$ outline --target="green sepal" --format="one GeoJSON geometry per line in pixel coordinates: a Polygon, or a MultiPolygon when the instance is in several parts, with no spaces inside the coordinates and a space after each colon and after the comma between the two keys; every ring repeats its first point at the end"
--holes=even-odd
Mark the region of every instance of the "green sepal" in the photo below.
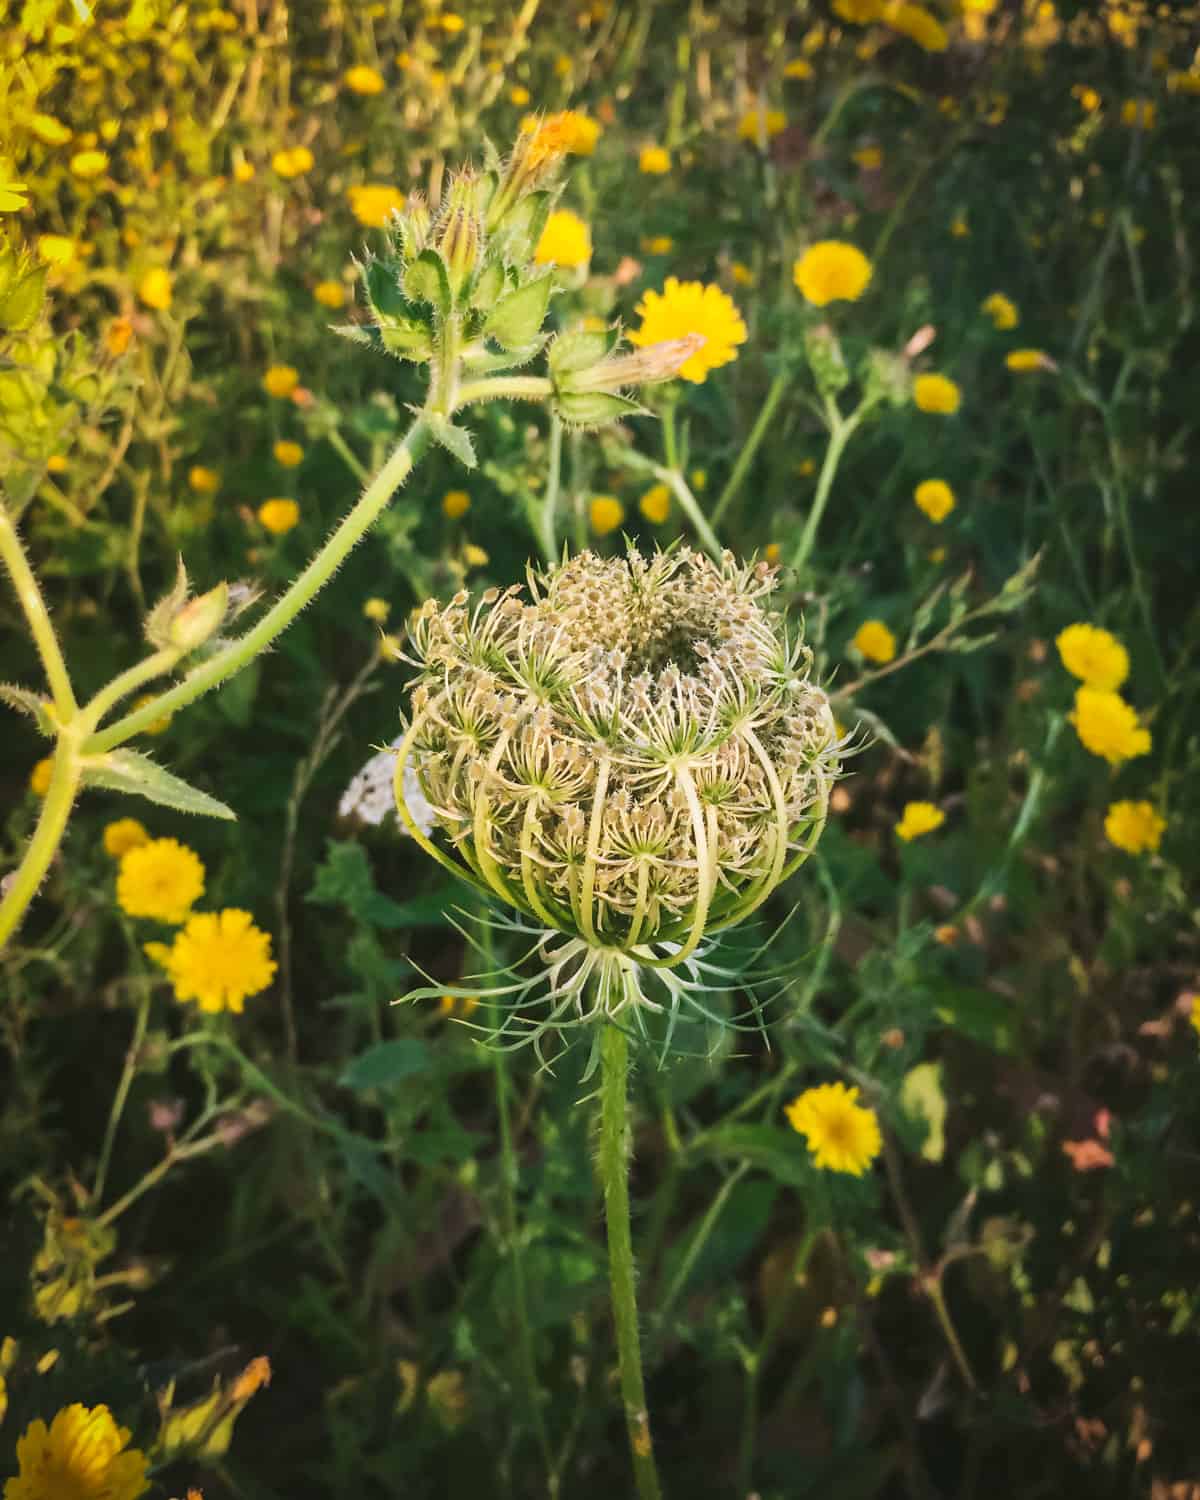
{"type": "Polygon", "coordinates": [[[404,275],[404,290],[413,300],[430,304],[441,319],[449,316],[453,305],[452,293],[447,268],[441,256],[434,249],[426,249],[412,261],[404,275]]]}
{"type": "Polygon", "coordinates": [[[509,351],[529,346],[541,330],[546,316],[549,300],[555,288],[553,273],[542,276],[502,296],[490,313],[483,327],[484,336],[493,340],[509,351]]]}
{"type": "Polygon", "coordinates": [[[551,191],[540,190],[526,194],[505,213],[490,235],[492,245],[510,265],[526,266],[532,258],[557,195],[551,191]]]}
{"type": "Polygon", "coordinates": [[[619,330],[606,330],[602,332],[577,330],[559,335],[554,341],[548,357],[549,371],[552,379],[590,369],[609,355],[619,339],[619,330]]]}
{"type": "Polygon", "coordinates": [[[481,312],[489,312],[504,292],[506,284],[505,270],[501,262],[496,259],[485,264],[477,278],[469,299],[469,306],[481,312]]]}
{"type": "Polygon", "coordinates": [[[650,414],[647,408],[627,397],[607,392],[590,392],[586,393],[558,393],[552,400],[553,408],[566,426],[576,428],[593,428],[631,416],[650,414]]]}
{"type": "Polygon", "coordinates": [[[85,761],[82,780],[83,785],[142,796],[155,803],[186,813],[236,821],[236,814],[226,804],[195,788],[166,770],[146,756],[132,750],[115,750],[101,756],[90,757],[85,761]]]}

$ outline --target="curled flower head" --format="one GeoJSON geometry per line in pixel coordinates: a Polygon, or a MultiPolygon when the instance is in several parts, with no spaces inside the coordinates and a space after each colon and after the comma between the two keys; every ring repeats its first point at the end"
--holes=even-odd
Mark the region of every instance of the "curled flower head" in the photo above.
{"type": "Polygon", "coordinates": [[[644,560],[635,550],[606,561],[588,552],[531,580],[529,589],[490,590],[474,605],[461,593],[444,610],[428,602],[411,625],[411,641],[420,674],[412,696],[412,719],[396,760],[399,814],[430,854],[544,926],[595,949],[669,967],[687,960],[706,934],[735,924],[757,908],[813,846],[822,827],[841,749],[827,697],[809,678],[810,655],[768,605],[776,574],[766,563],[739,564],[728,552],[718,563],[682,547],[644,560]],[[405,805],[402,776],[411,765],[445,843],[437,846],[421,833],[405,805]]]}

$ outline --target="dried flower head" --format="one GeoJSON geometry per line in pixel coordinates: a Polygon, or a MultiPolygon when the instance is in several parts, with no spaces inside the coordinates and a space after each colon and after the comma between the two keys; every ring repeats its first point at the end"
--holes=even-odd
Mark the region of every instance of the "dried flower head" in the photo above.
{"type": "Polygon", "coordinates": [[[584,1007],[582,975],[597,971],[597,1011],[611,1015],[631,998],[644,1001],[637,968],[669,969],[690,959],[705,936],[744,920],[811,851],[824,823],[841,747],[827,697],[809,678],[811,655],[768,606],[776,572],[763,562],[741,564],[727,552],[718,563],[682,547],[645,559],[634,550],[608,561],[586,552],[521,586],[487,592],[474,604],[461,592],[444,609],[427,602],[413,622],[410,640],[420,675],[412,694],[412,719],[397,756],[395,784],[401,817],[430,854],[478,887],[575,943],[544,950],[547,963],[576,968],[570,990],[584,1007]],[[411,765],[449,850],[437,846],[421,831],[405,803],[403,776],[411,765]]]}

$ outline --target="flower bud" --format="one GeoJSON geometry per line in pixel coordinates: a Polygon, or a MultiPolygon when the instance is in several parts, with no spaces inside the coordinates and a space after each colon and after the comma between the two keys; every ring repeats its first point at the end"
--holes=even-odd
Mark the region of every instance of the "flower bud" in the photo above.
{"type": "Polygon", "coordinates": [[[207,641],[220,629],[228,610],[229,598],[228,584],[222,582],[210,591],[189,601],[175,615],[168,628],[168,638],[171,644],[188,653],[197,649],[207,641]]]}
{"type": "Polygon", "coordinates": [[[833,398],[848,386],[851,378],[838,338],[830,325],[822,323],[808,328],[805,334],[805,350],[819,393],[826,398],[833,398]]]}

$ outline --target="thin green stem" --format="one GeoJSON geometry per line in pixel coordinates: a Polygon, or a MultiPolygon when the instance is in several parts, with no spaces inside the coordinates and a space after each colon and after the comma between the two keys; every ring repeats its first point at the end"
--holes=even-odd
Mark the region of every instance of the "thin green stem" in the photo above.
{"type": "Polygon", "coordinates": [[[123,1069],[113,1100],[97,1167],[91,1201],[99,1202],[102,1197],[117,1131],[137,1068],[137,1061],[147,1028],[152,988],[146,983],[139,998],[133,1033],[125,1057],[123,1069]]]}
{"type": "Polygon", "coordinates": [[[608,1243],[611,1297],[617,1340],[620,1380],[635,1479],[639,1500],[661,1500],[661,1490],[654,1458],[641,1362],[628,1185],[629,1133],[628,1110],[628,1038],[616,1025],[606,1024],[601,1042],[600,1129],[599,1165],[604,1195],[608,1243]]]}
{"type": "Polygon", "coordinates": [[[553,393],[553,386],[548,378],[534,376],[498,376],[465,383],[458,388],[454,409],[460,409],[471,404],[499,398],[539,401],[547,400],[553,393]]]}
{"type": "Polygon", "coordinates": [[[713,528],[719,524],[726,510],[738,492],[765,436],[776,409],[791,380],[791,372],[781,368],[772,382],[760,412],[739,454],[732,472],[714,508],[710,519],[713,528]]]}
{"type": "Polygon", "coordinates": [[[811,554],[822,517],[828,501],[843,452],[869,409],[869,402],[864,402],[849,418],[843,418],[833,398],[826,398],[825,406],[830,428],[830,438],[805,526],[789,566],[799,574],[805,567],[811,554]]]}
{"type": "Polygon", "coordinates": [[[656,477],[671,489],[705,549],[715,559],[719,559],[722,553],[721,545],[694,495],[681,472],[673,468],[655,467],[656,477]]]}
{"type": "Polygon", "coordinates": [[[184,654],[179,648],[172,647],[163,649],[131,667],[113,679],[85,705],[83,712],[84,719],[89,729],[94,729],[110,709],[124,697],[148,681],[171,670],[184,654]]]}
{"type": "Polygon", "coordinates": [[[28,622],[45,670],[59,721],[65,723],[76,713],[76,701],[63,655],[41,591],[27,558],[14,524],[4,503],[0,501],[0,554],[11,576],[16,596],[28,622]]]}
{"type": "Polygon", "coordinates": [[[556,518],[560,490],[563,425],[558,416],[552,413],[550,419],[546,488],[538,516],[537,539],[544,559],[550,567],[557,561],[556,518]]]}
{"type": "Polygon", "coordinates": [[[85,754],[99,754],[118,746],[162,717],[175,712],[228,679],[266,649],[312,599],[322,589],[359,540],[374,523],[427,447],[431,436],[426,418],[418,416],[405,436],[358,501],[313,559],[257,625],[191,672],[179,684],[85,741],[85,754]]]}
{"type": "Polygon", "coordinates": [[[80,782],[83,768],[76,735],[62,734],[54,754],[50,781],[33,837],[20,864],[10,877],[0,907],[0,950],[18,925],[41,884],[62,839],[80,782]]]}

